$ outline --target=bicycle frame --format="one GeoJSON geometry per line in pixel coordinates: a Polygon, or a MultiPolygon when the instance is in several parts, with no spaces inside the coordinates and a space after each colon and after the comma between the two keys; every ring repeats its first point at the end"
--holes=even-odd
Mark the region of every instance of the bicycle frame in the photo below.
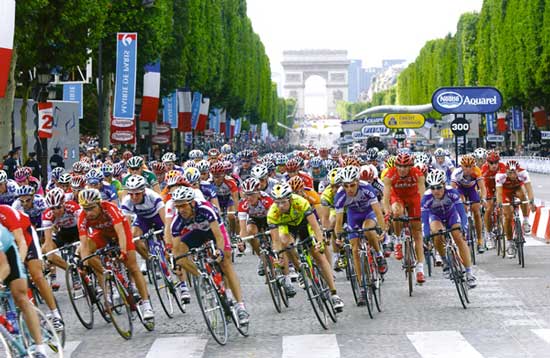
{"type": "Polygon", "coordinates": [[[8,345],[17,351],[20,357],[27,357],[27,350],[24,345],[23,338],[21,334],[21,328],[17,322],[16,327],[11,325],[6,316],[7,312],[12,312],[19,313],[8,287],[3,290],[0,289],[0,311],[3,311],[0,314],[0,335],[2,335],[8,345]]]}

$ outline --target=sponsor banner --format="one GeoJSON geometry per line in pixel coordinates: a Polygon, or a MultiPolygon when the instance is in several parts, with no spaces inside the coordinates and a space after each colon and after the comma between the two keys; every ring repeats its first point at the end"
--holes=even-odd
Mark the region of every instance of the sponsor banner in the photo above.
{"type": "Polygon", "coordinates": [[[361,128],[361,133],[364,137],[368,137],[377,134],[381,136],[385,136],[390,134],[390,129],[384,125],[376,125],[374,126],[365,126],[361,128]]]}
{"type": "Polygon", "coordinates": [[[359,131],[365,125],[373,125],[382,124],[383,122],[383,117],[367,117],[361,119],[342,121],[341,123],[342,131],[346,132],[359,131]]]}
{"type": "Polygon", "coordinates": [[[490,113],[497,112],[500,108],[502,104],[502,95],[496,88],[492,87],[443,87],[436,90],[432,96],[432,105],[434,109],[440,113],[490,113]]]}
{"type": "Polygon", "coordinates": [[[117,33],[116,77],[113,115],[115,118],[133,120],[135,113],[136,77],[137,49],[137,33],[117,33]]]}
{"type": "Polygon", "coordinates": [[[144,83],[142,103],[141,109],[140,120],[150,122],[156,122],[158,115],[158,111],[160,92],[160,61],[145,65],[144,70],[144,83]]]}
{"type": "Polygon", "coordinates": [[[541,131],[541,140],[550,140],[550,131],[541,131]]]}
{"type": "Polygon", "coordinates": [[[4,98],[10,71],[10,66],[12,57],[15,25],[15,13],[16,5],[15,0],[2,0],[0,3],[0,98],[4,98]]]}
{"type": "Polygon", "coordinates": [[[200,92],[194,92],[193,95],[191,110],[191,118],[192,128],[193,130],[197,127],[202,100],[202,96],[200,92]]]}
{"type": "Polygon", "coordinates": [[[363,136],[361,132],[362,131],[353,131],[352,133],[352,137],[354,140],[358,140],[363,138],[363,136]]]}
{"type": "Polygon", "coordinates": [[[136,140],[136,135],[135,137],[136,129],[135,122],[132,120],[123,120],[111,117],[111,127],[110,144],[135,144],[136,140]]]}
{"type": "Polygon", "coordinates": [[[38,103],[38,138],[52,138],[54,122],[53,111],[53,104],[49,102],[45,102],[41,103],[38,103]]]}
{"type": "Polygon", "coordinates": [[[520,107],[514,107],[512,110],[512,130],[517,131],[523,131],[524,128],[523,123],[523,113],[520,107]]]}
{"type": "Polygon", "coordinates": [[[78,102],[80,110],[79,115],[79,119],[83,118],[83,83],[77,83],[73,84],[63,84],[63,101],[69,101],[78,102]]]}
{"type": "Polygon", "coordinates": [[[170,138],[169,136],[159,135],[154,135],[151,140],[153,144],[166,144],[170,143],[170,138]]]}
{"type": "Polygon", "coordinates": [[[387,127],[392,129],[419,128],[423,127],[425,122],[425,117],[421,114],[390,114],[385,115],[384,120],[384,125],[387,127]]]}
{"type": "Polygon", "coordinates": [[[241,130],[242,123],[242,119],[241,118],[237,118],[235,122],[234,135],[237,136],[240,134],[241,130]]]}
{"type": "Polygon", "coordinates": [[[504,142],[505,139],[503,135],[498,135],[490,134],[486,136],[486,140],[489,142],[504,142]]]}
{"type": "Polygon", "coordinates": [[[496,117],[495,113],[487,113],[485,117],[486,117],[486,132],[488,135],[495,134],[496,134],[495,121],[496,123],[496,117]]]}

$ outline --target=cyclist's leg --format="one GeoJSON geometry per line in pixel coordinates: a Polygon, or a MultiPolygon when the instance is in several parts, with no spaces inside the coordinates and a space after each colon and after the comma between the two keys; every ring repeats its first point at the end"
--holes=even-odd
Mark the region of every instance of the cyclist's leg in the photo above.
{"type": "Polygon", "coordinates": [[[492,196],[488,195],[487,199],[486,208],[484,215],[484,222],[487,235],[489,235],[492,231],[493,224],[492,221],[494,206],[494,201],[492,200],[492,196]]]}
{"type": "MultiPolygon", "coordinates": [[[[512,215],[513,209],[511,205],[503,206],[503,226],[507,242],[508,241],[512,240],[512,215]]],[[[503,203],[512,203],[513,201],[514,192],[509,190],[503,190],[503,203]]]]}
{"type": "MultiPolygon", "coordinates": [[[[255,221],[251,219],[249,219],[246,226],[248,235],[254,235],[258,233],[259,231],[255,221]]],[[[251,245],[254,253],[259,257],[260,253],[259,251],[260,249],[260,243],[258,239],[252,239],[254,240],[250,240],[251,245]]]]}
{"type": "MultiPolygon", "coordinates": [[[[186,282],[186,271],[197,277],[200,273],[195,265],[189,257],[184,257],[176,261],[176,267],[175,272],[178,277],[182,282],[186,282]]],[[[173,242],[173,249],[175,257],[189,253],[189,249],[188,243],[191,240],[184,241],[184,239],[180,240],[175,239],[173,242]]],[[[199,245],[194,247],[201,246],[199,245]]]]}
{"type": "Polygon", "coordinates": [[[133,280],[137,287],[139,293],[143,301],[148,301],[149,297],[145,279],[140,270],[137,261],[136,248],[132,239],[132,235],[130,225],[126,220],[124,223],[124,228],[126,235],[126,242],[127,258],[123,262],[127,268],[133,280]]]}
{"type": "MultiPolygon", "coordinates": [[[[430,226],[430,231],[433,235],[434,234],[445,229],[443,224],[440,218],[436,216],[432,215],[430,215],[430,220],[429,218],[430,226]]],[[[434,245],[441,258],[445,258],[445,244],[444,237],[441,235],[437,235],[439,236],[434,237],[434,245]]]]}
{"type": "MultiPolygon", "coordinates": [[[[451,232],[453,239],[458,248],[460,256],[465,268],[471,268],[472,264],[470,252],[470,249],[468,245],[466,240],[465,240],[461,230],[455,230],[451,232]]],[[[461,227],[460,223],[455,223],[453,224],[449,223],[449,228],[459,228],[461,227]]]]}
{"type": "MultiPolygon", "coordinates": [[[[382,253],[380,245],[379,237],[376,231],[369,231],[365,233],[369,243],[375,250],[378,254],[382,255],[382,253]]],[[[376,227],[377,224],[374,218],[370,217],[372,218],[367,218],[363,223],[363,228],[372,228],[376,227]]]]}
{"type": "MultiPolygon", "coordinates": [[[[149,226],[144,218],[137,216],[135,220],[132,225],[131,231],[133,237],[138,237],[143,235],[144,233],[149,231],[149,226]]],[[[148,257],[148,249],[146,243],[142,240],[137,240],[134,244],[137,251],[145,261],[148,257]]]]}
{"type": "MultiPolygon", "coordinates": [[[[417,272],[423,272],[423,264],[425,260],[424,255],[424,244],[422,234],[421,220],[410,221],[411,230],[411,234],[414,240],[415,244],[415,250],[417,262],[416,269],[417,267],[417,272]]],[[[421,217],[420,200],[420,196],[416,196],[406,201],[408,215],[411,217],[421,217]]]]}
{"type": "Polygon", "coordinates": [[[480,199],[479,194],[475,187],[468,188],[463,190],[467,199],[472,202],[471,208],[474,220],[475,229],[477,238],[477,245],[483,245],[483,239],[481,235],[482,233],[482,223],[481,216],[480,199]]]}
{"type": "MultiPolygon", "coordinates": [[[[393,201],[391,203],[391,208],[392,216],[395,217],[399,217],[403,216],[405,212],[404,209],[404,202],[400,199],[399,199],[392,197],[393,201]]],[[[394,232],[396,236],[400,237],[403,224],[402,223],[397,221],[393,221],[394,232]]]]}
{"type": "Polygon", "coordinates": [[[240,281],[236,272],[234,269],[233,264],[231,258],[231,252],[232,250],[230,240],[227,233],[225,228],[222,224],[219,229],[224,237],[225,244],[224,249],[224,257],[220,265],[221,269],[225,275],[225,279],[234,296],[238,303],[242,303],[243,302],[241,286],[240,285],[240,281]]]}
{"type": "MultiPolygon", "coordinates": [[[[517,189],[514,195],[520,200],[523,202],[528,200],[527,199],[526,192],[523,186],[521,186],[521,187],[517,189]]],[[[522,203],[520,207],[521,207],[521,210],[524,220],[528,222],[529,213],[530,213],[529,207],[527,203],[522,203]]]]}

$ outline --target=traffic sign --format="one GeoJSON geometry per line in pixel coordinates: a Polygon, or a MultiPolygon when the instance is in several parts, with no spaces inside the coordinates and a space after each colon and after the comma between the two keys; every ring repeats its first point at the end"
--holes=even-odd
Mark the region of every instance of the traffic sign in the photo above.
{"type": "Polygon", "coordinates": [[[397,142],[402,142],[406,139],[406,135],[404,131],[400,130],[394,133],[394,135],[395,140],[399,141],[397,142]]]}
{"type": "Polygon", "coordinates": [[[454,119],[451,123],[451,130],[455,136],[465,136],[468,132],[470,128],[470,124],[469,123],[465,118],[459,117],[454,119]]]}

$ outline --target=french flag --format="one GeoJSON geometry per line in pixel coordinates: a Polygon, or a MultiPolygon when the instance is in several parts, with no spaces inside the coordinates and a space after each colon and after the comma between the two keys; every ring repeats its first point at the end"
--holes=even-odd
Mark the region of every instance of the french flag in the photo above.
{"type": "Polygon", "coordinates": [[[219,122],[218,133],[224,133],[225,136],[227,136],[226,133],[226,110],[224,109],[220,111],[219,116],[219,122]]]}
{"type": "Polygon", "coordinates": [[[230,124],[229,138],[232,139],[233,139],[233,138],[235,134],[235,119],[231,119],[230,124]]]}
{"type": "Polygon", "coordinates": [[[0,98],[4,98],[6,90],[10,71],[10,66],[12,55],[15,21],[15,0],[2,0],[0,3],[0,98]]]}
{"type": "Polygon", "coordinates": [[[142,104],[140,120],[150,122],[156,122],[158,114],[160,91],[160,61],[145,65],[144,84],[142,104]]]}
{"type": "Polygon", "coordinates": [[[177,130],[181,132],[191,132],[191,116],[192,100],[191,91],[184,90],[177,92],[178,104],[178,125],[177,130]]]}
{"type": "Polygon", "coordinates": [[[201,101],[199,113],[198,120],[195,127],[195,131],[202,132],[206,131],[206,127],[209,111],[209,98],[205,97],[203,97],[201,101]]]}

